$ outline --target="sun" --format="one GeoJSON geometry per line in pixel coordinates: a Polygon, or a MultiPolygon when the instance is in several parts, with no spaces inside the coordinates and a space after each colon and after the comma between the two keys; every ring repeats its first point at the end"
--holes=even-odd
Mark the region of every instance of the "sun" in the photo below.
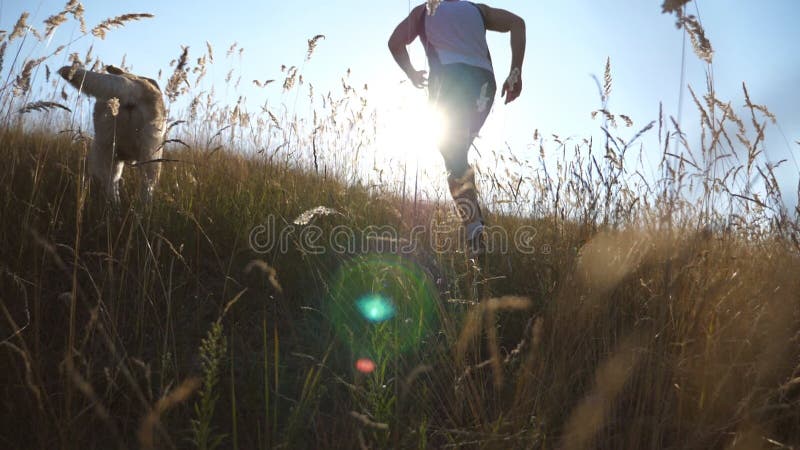
{"type": "MultiPolygon", "coordinates": [[[[407,184],[411,182],[415,189],[436,194],[446,185],[446,170],[443,159],[439,151],[439,145],[446,136],[448,127],[448,117],[428,101],[426,90],[415,89],[406,83],[386,83],[371,91],[371,102],[375,106],[375,159],[370,158],[366,170],[377,171],[384,177],[407,184]]],[[[470,163],[475,167],[492,167],[495,171],[504,169],[506,163],[497,159],[497,149],[508,148],[504,138],[508,132],[504,108],[494,108],[468,151],[470,163]]]]}
{"type": "Polygon", "coordinates": [[[445,170],[438,149],[439,144],[444,134],[446,122],[442,114],[428,101],[424,91],[409,91],[405,85],[398,89],[383,93],[380,103],[381,107],[377,113],[376,136],[376,143],[381,154],[388,159],[410,165],[413,164],[431,171],[445,170]]]}

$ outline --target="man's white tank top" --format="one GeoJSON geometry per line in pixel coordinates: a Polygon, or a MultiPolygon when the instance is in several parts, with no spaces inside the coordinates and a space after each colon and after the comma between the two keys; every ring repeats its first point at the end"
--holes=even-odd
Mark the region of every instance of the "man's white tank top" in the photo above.
{"type": "Polygon", "coordinates": [[[486,69],[493,73],[493,68],[486,39],[486,30],[482,14],[476,5],[468,1],[457,0],[451,1],[446,0],[441,2],[432,17],[426,14],[424,18],[424,33],[428,43],[427,47],[432,47],[441,64],[462,63],[486,69]]]}

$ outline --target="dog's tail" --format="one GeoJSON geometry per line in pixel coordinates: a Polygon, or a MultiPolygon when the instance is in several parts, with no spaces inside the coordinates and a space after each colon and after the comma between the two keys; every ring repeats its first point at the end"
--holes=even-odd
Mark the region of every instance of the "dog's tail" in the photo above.
{"type": "Polygon", "coordinates": [[[106,100],[115,97],[121,99],[133,97],[137,95],[137,88],[136,83],[125,77],[112,73],[106,74],[89,71],[81,68],[74,68],[69,66],[65,66],[58,70],[59,75],[66,80],[78,90],[96,98],[106,100]]]}

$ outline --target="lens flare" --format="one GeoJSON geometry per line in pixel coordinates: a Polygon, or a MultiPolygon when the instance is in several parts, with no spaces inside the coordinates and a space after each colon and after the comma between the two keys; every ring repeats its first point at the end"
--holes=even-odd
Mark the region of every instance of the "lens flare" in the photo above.
{"type": "Polygon", "coordinates": [[[355,354],[371,354],[378,350],[395,353],[402,353],[418,347],[435,333],[437,322],[436,317],[438,293],[427,271],[413,262],[397,255],[386,255],[370,254],[352,258],[342,265],[330,285],[330,295],[326,304],[326,314],[340,339],[347,343],[355,354]]]}
{"type": "Polygon", "coordinates": [[[362,373],[367,374],[371,373],[376,369],[376,365],[371,359],[367,358],[362,358],[357,360],[356,365],[356,370],[362,373]]]}
{"type": "Polygon", "coordinates": [[[379,295],[368,295],[361,298],[355,303],[362,316],[371,322],[378,323],[391,319],[395,314],[395,309],[391,301],[379,295]]]}

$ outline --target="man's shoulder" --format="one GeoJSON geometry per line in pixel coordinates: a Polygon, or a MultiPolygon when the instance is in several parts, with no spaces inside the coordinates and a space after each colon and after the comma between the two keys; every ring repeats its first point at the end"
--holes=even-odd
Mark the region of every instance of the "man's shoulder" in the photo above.
{"type": "Polygon", "coordinates": [[[488,5],[484,3],[473,2],[469,2],[473,4],[484,14],[489,10],[492,9],[491,6],[488,5]]]}
{"type": "Polygon", "coordinates": [[[412,9],[409,15],[413,17],[419,17],[425,13],[426,11],[427,6],[427,2],[418,5],[412,9]]]}

